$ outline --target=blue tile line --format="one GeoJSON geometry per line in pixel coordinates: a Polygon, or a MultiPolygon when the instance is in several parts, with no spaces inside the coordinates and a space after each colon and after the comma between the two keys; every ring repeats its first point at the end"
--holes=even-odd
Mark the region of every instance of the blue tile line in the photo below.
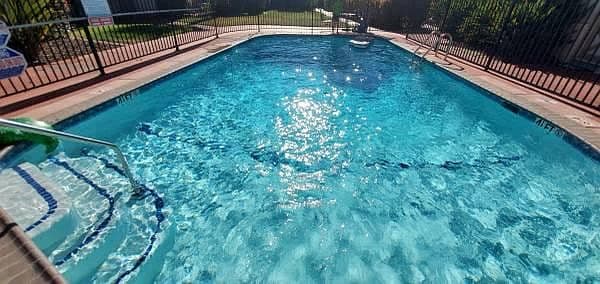
{"type": "Polygon", "coordinates": [[[13,169],[26,183],[36,190],[36,191],[44,200],[48,204],[48,209],[44,215],[35,222],[27,227],[23,231],[28,232],[32,230],[36,227],[40,225],[52,215],[56,211],[58,203],[54,198],[50,192],[49,192],[39,183],[25,170],[19,166],[15,166],[13,169]]]}
{"type": "Polygon", "coordinates": [[[149,240],[149,243],[141,256],[139,257],[131,268],[119,275],[115,282],[116,283],[120,283],[126,276],[130,274],[134,271],[139,268],[149,255],[153,248],[157,238],[157,234],[161,232],[160,224],[165,220],[164,212],[163,214],[162,209],[164,206],[164,200],[153,190],[142,184],[145,191],[149,192],[154,198],[154,204],[156,209],[155,216],[157,220],[157,225],[152,234],[149,240]]]}
{"type": "MultiPolygon", "coordinates": [[[[158,235],[161,231],[161,224],[165,219],[164,213],[161,211],[164,207],[164,200],[160,197],[156,191],[150,188],[143,184],[140,184],[145,192],[149,192],[154,199],[154,205],[156,209],[155,216],[157,220],[157,224],[142,255],[137,259],[133,266],[118,276],[115,283],[120,283],[123,279],[141,266],[143,262],[147,259],[155,244],[158,235]]],[[[126,176],[122,169],[113,163],[102,157],[100,157],[87,153],[83,154],[89,157],[94,158],[104,163],[105,167],[113,170],[123,176],[126,176]]]]}
{"type": "Polygon", "coordinates": [[[115,206],[115,202],[114,197],[111,196],[106,189],[102,188],[85,176],[77,171],[73,168],[67,163],[58,159],[58,158],[53,157],[48,160],[57,165],[62,167],[68,171],[76,177],[92,187],[97,193],[105,198],[109,202],[108,213],[107,217],[93,230],[93,232],[86,236],[80,244],[79,244],[62,258],[54,263],[56,266],[60,266],[70,259],[75,255],[85,246],[95,240],[102,231],[107,227],[111,220],[114,214],[115,206]]]}

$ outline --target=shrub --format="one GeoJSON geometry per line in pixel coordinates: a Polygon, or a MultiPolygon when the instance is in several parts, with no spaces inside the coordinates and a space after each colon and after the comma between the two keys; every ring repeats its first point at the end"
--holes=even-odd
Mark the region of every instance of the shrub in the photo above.
{"type": "MultiPolygon", "coordinates": [[[[42,22],[51,20],[63,11],[57,11],[57,7],[61,7],[62,2],[58,2],[58,0],[2,0],[0,3],[0,18],[10,26],[15,25],[42,22]]],[[[9,46],[21,52],[26,57],[29,62],[37,62],[42,42],[51,35],[51,30],[50,26],[45,25],[43,26],[26,28],[24,29],[13,30],[9,46]]]]}
{"type": "Polygon", "coordinates": [[[429,5],[429,1],[421,0],[388,0],[377,2],[375,1],[371,2],[369,10],[369,16],[370,24],[380,28],[405,32],[414,30],[421,26],[425,22],[427,13],[427,8],[429,5]]]}
{"type": "Polygon", "coordinates": [[[585,0],[491,0],[487,1],[473,0],[454,0],[450,9],[448,9],[449,0],[441,0],[430,6],[429,15],[443,22],[442,31],[451,33],[456,41],[462,42],[473,48],[489,51],[493,49],[500,50],[496,55],[501,57],[505,60],[522,63],[536,63],[536,59],[550,60],[544,57],[553,56],[552,52],[555,47],[562,45],[567,37],[564,36],[581,17],[581,13],[584,9],[572,8],[584,4],[585,0]],[[540,48],[541,55],[531,56],[531,48],[540,48]],[[505,19],[506,23],[502,30],[505,19]],[[511,5],[514,5],[511,12],[511,5]]]}

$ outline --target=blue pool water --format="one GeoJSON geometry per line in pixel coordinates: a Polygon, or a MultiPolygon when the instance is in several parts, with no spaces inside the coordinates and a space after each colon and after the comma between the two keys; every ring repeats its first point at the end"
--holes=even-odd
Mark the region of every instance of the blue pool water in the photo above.
{"type": "MultiPolygon", "coordinates": [[[[284,37],[259,37],[142,89],[126,99],[67,127],[67,131],[113,141],[123,148],[138,178],[163,196],[168,220],[175,230],[173,246],[157,269],[156,283],[320,282],[337,283],[438,283],[511,281],[544,283],[600,280],[600,164],[562,139],[556,134],[508,110],[481,91],[426,63],[420,64],[414,56],[380,39],[367,50],[352,49],[346,37],[284,37]]],[[[67,143],[62,148],[71,157],[79,156],[79,149],[67,143]]],[[[97,275],[111,275],[114,266],[102,266],[97,275]]]]}

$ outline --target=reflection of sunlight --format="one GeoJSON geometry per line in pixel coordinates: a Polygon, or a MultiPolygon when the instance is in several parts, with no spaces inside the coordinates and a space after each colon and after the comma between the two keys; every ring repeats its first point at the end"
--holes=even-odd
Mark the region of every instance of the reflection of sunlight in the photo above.
{"type": "Polygon", "coordinates": [[[336,142],[344,135],[342,130],[337,128],[332,120],[342,114],[335,104],[340,92],[332,89],[332,94],[323,93],[321,89],[306,88],[298,90],[294,96],[283,98],[282,104],[287,114],[287,119],[276,117],[275,122],[276,130],[281,140],[280,150],[286,163],[279,168],[279,176],[282,184],[288,188],[283,189],[286,194],[284,207],[294,208],[301,207],[317,207],[322,204],[318,193],[323,190],[322,185],[332,162],[339,157],[340,151],[344,144],[336,142]]]}

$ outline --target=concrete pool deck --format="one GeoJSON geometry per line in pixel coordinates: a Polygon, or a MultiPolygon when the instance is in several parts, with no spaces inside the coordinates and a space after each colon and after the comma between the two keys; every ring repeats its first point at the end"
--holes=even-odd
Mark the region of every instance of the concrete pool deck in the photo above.
{"type": "Polygon", "coordinates": [[[66,283],[62,276],[49,261],[46,257],[16,223],[8,216],[7,212],[0,208],[0,283],[66,283]]]}

